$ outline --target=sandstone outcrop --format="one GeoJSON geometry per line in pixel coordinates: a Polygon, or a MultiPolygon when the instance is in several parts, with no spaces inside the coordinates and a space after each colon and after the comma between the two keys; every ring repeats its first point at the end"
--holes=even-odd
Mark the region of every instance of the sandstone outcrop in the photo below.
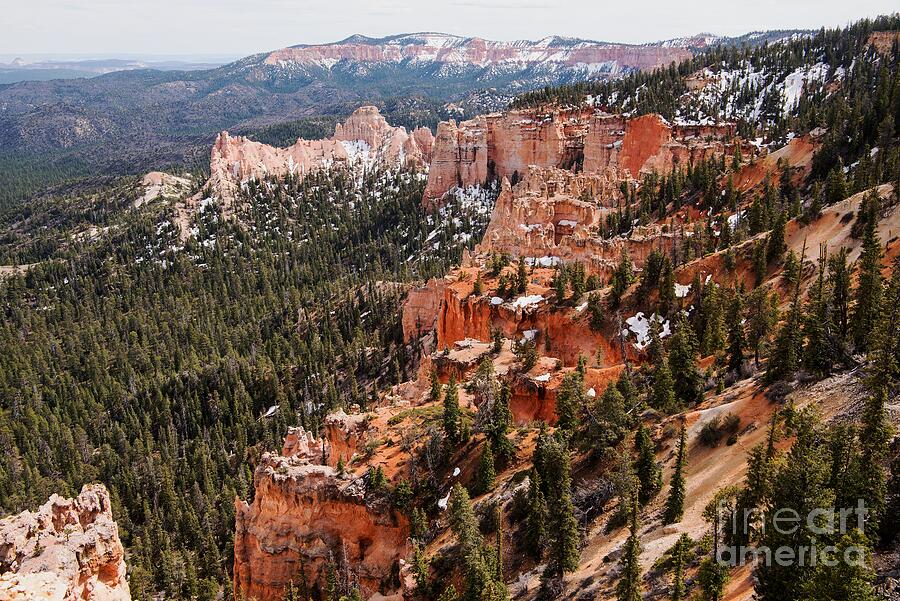
{"type": "Polygon", "coordinates": [[[227,131],[219,134],[211,150],[210,176],[203,191],[186,201],[179,209],[178,223],[181,228],[183,238],[188,237],[190,216],[205,197],[220,198],[226,215],[233,213],[232,205],[243,184],[250,180],[271,177],[280,178],[290,176],[301,178],[310,172],[338,165],[348,166],[358,164],[391,168],[401,166],[418,169],[425,168],[431,156],[433,137],[428,128],[418,128],[409,134],[404,127],[390,126],[375,106],[364,106],[359,108],[342,123],[336,124],[334,136],[323,140],[309,140],[299,139],[290,147],[280,148],[254,141],[242,136],[231,136],[227,131]]]}
{"type": "Polygon", "coordinates": [[[394,592],[399,585],[392,577],[407,554],[408,521],[384,496],[367,491],[366,478],[341,477],[333,467],[313,463],[301,454],[285,457],[267,453],[263,455],[255,474],[255,494],[252,504],[236,499],[236,528],[234,550],[234,594],[263,601],[280,601],[285,587],[291,582],[298,586],[305,582],[310,592],[324,584],[326,566],[330,561],[345,563],[358,585],[364,598],[394,592]]]}
{"type": "Polygon", "coordinates": [[[734,124],[707,125],[671,124],[658,115],[645,115],[632,118],[604,113],[587,107],[574,109],[528,109],[484,116],[457,124],[453,121],[440,123],[434,145],[432,162],[423,202],[433,203],[451,188],[483,184],[486,180],[508,178],[514,181],[523,175],[529,166],[549,167],[603,174],[611,169],[621,179],[638,179],[649,171],[668,172],[673,167],[732,152],[735,144],[739,144],[745,157],[755,154],[755,148],[736,137],[734,124]]]}
{"type": "Polygon", "coordinates": [[[192,183],[189,178],[176,176],[168,173],[160,172],[148,172],[141,180],[140,184],[143,191],[142,195],[134,201],[133,206],[137,208],[160,197],[165,198],[177,198],[183,196],[190,191],[192,183]]]}
{"type": "Polygon", "coordinates": [[[0,599],[10,600],[97,601],[127,601],[131,599],[126,574],[124,552],[112,514],[109,493],[103,485],[86,485],[75,499],[65,499],[55,494],[35,512],[28,511],[0,520],[0,599]]]}

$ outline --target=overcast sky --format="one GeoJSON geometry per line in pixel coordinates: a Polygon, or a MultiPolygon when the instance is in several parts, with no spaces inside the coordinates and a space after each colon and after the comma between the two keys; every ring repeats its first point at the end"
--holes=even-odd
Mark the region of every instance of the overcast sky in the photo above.
{"type": "Polygon", "coordinates": [[[114,55],[128,53],[162,55],[225,55],[240,56],[295,44],[336,41],[355,33],[378,36],[404,32],[436,31],[495,39],[537,39],[551,34],[621,42],[645,42],[703,32],[732,35],[760,29],[805,28],[842,25],[862,17],[885,14],[897,9],[896,0],[724,0],[640,0],[631,2],[596,0],[211,0],[2,0],[0,7],[0,54],[28,54],[41,53],[114,55]]]}

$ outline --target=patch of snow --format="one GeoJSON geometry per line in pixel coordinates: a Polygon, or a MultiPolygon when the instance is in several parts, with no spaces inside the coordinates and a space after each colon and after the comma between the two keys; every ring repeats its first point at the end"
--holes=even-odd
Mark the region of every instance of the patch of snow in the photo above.
{"type": "Polygon", "coordinates": [[[689,293],[691,289],[692,284],[683,285],[676,282],[674,286],[675,292],[675,296],[678,298],[685,298],[689,293]]]}
{"type": "Polygon", "coordinates": [[[596,397],[596,392],[595,388],[591,387],[587,392],[587,396],[592,398],[595,397],[596,397]]]}
{"type": "Polygon", "coordinates": [[[576,227],[578,223],[577,221],[569,220],[560,220],[557,224],[566,227],[576,227]]]}
{"type": "Polygon", "coordinates": [[[525,260],[526,265],[530,266],[551,267],[558,265],[562,262],[560,258],[555,256],[546,256],[542,257],[526,257],[525,260]]]}
{"type": "Polygon", "coordinates": [[[500,305],[504,302],[502,298],[500,297],[495,296],[491,298],[491,305],[500,305]]]}
{"type": "Polygon", "coordinates": [[[461,471],[459,467],[455,467],[452,474],[453,477],[456,477],[460,475],[461,471]]]}
{"type": "Polygon", "coordinates": [[[279,409],[279,405],[274,405],[270,407],[269,407],[265,413],[264,412],[263,418],[268,418],[272,416],[276,413],[277,413],[279,409]]]}
{"type": "Polygon", "coordinates": [[[544,297],[540,295],[530,295],[517,298],[513,303],[513,308],[523,308],[537,304],[544,300],[544,297]]]}
{"type": "Polygon", "coordinates": [[[540,382],[548,382],[552,376],[548,373],[540,376],[534,377],[535,381],[540,382]]]}
{"type": "Polygon", "coordinates": [[[533,341],[537,335],[538,331],[537,329],[531,329],[523,331],[523,340],[533,341]]]}
{"type": "Polygon", "coordinates": [[[660,338],[671,335],[670,322],[655,313],[648,318],[646,318],[643,312],[639,312],[627,319],[628,330],[623,330],[623,335],[627,335],[627,331],[631,332],[635,335],[636,339],[634,344],[636,348],[642,349],[648,346],[650,342],[650,330],[651,322],[655,321],[661,325],[660,338]]]}
{"type": "Polygon", "coordinates": [[[445,497],[442,498],[437,501],[437,507],[442,511],[447,509],[448,504],[451,493],[449,490],[445,497]]]}

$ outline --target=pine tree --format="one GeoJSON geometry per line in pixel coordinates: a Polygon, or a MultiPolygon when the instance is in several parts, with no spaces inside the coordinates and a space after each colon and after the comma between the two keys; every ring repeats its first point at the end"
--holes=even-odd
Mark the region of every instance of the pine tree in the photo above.
{"type": "Polygon", "coordinates": [[[858,483],[856,496],[863,499],[869,512],[865,534],[874,538],[878,532],[879,520],[883,517],[887,492],[887,476],[884,466],[893,432],[886,410],[890,392],[894,386],[898,367],[898,337],[900,333],[900,259],[895,259],[891,281],[884,297],[885,305],[877,327],[872,336],[870,356],[871,371],[867,383],[868,393],[860,419],[860,450],[854,478],[858,483]]]}
{"type": "Polygon", "coordinates": [[[584,389],[583,380],[579,373],[577,371],[566,374],[557,392],[556,405],[557,422],[556,423],[557,427],[563,430],[575,430],[578,426],[578,412],[584,403],[584,389]]]}
{"type": "Polygon", "coordinates": [[[526,517],[524,535],[524,544],[526,552],[537,561],[541,558],[546,532],[545,528],[547,509],[543,493],[540,485],[538,471],[532,467],[529,478],[528,511],[526,517]]]}
{"type": "Polygon", "coordinates": [[[826,252],[827,247],[823,244],[820,250],[819,267],[817,281],[810,294],[807,305],[803,327],[803,335],[806,340],[803,356],[803,364],[806,369],[821,376],[827,374],[837,359],[836,352],[831,346],[832,332],[830,305],[825,284],[825,268],[827,260],[826,252]]]}
{"type": "Polygon", "coordinates": [[[484,494],[493,489],[496,475],[494,461],[494,457],[490,441],[486,441],[481,456],[477,472],[477,477],[475,485],[475,493],[478,495],[484,494]]]}
{"type": "Polygon", "coordinates": [[[848,341],[850,329],[849,325],[850,321],[851,276],[847,261],[848,257],[848,249],[842,248],[836,253],[828,258],[828,284],[831,294],[831,320],[834,325],[834,338],[839,353],[843,358],[847,353],[846,346],[848,341]]]}
{"type": "Polygon", "coordinates": [[[441,398],[442,386],[438,378],[437,369],[432,369],[430,373],[430,399],[434,402],[440,402],[441,398]]]}
{"type": "Polygon", "coordinates": [[[638,500],[641,505],[645,505],[657,495],[662,486],[662,474],[660,466],[656,462],[655,452],[653,443],[644,425],[640,422],[635,437],[635,450],[637,457],[635,464],[635,472],[640,483],[638,500]]]}
{"type": "Polygon", "coordinates": [[[451,445],[457,445],[461,440],[462,424],[459,403],[457,383],[454,374],[448,383],[443,403],[443,425],[444,433],[451,445]]]}
{"type": "Polygon", "coordinates": [[[687,534],[682,534],[676,542],[672,550],[672,564],[673,580],[670,598],[671,601],[683,601],[686,595],[684,579],[685,557],[690,548],[692,542],[690,538],[687,534]]]}
{"type": "Polygon", "coordinates": [[[825,194],[828,204],[832,204],[841,201],[849,196],[847,185],[843,170],[839,165],[835,165],[830,171],[826,180],[825,189],[825,194]]]}
{"type": "Polygon", "coordinates": [[[561,578],[565,572],[577,570],[579,555],[578,549],[579,533],[571,497],[571,481],[568,451],[565,442],[555,437],[548,443],[545,467],[548,471],[545,479],[548,489],[547,505],[548,509],[547,520],[547,533],[548,562],[544,576],[549,579],[561,578]]]}
{"type": "Polygon", "coordinates": [[[710,283],[704,287],[702,292],[700,317],[702,325],[701,354],[705,356],[716,354],[724,348],[725,336],[721,295],[720,289],[716,283],[710,283]]]}
{"type": "Polygon", "coordinates": [[[616,588],[617,594],[617,601],[641,601],[642,597],[641,588],[641,576],[640,559],[641,547],[638,532],[638,515],[639,509],[638,500],[635,496],[631,503],[629,536],[625,543],[622,555],[622,576],[616,588]]]}
{"type": "Polygon", "coordinates": [[[675,304],[675,278],[672,264],[668,257],[664,257],[659,282],[659,301],[660,313],[664,315],[668,314],[675,304]]]}
{"type": "Polygon", "coordinates": [[[748,343],[754,354],[754,363],[758,366],[760,362],[760,354],[770,335],[771,331],[777,320],[777,296],[762,288],[757,288],[748,296],[747,310],[748,343]]]}
{"type": "Polygon", "coordinates": [[[482,277],[480,269],[476,275],[476,279],[473,286],[473,290],[472,294],[475,296],[481,296],[483,293],[483,282],[482,277]]]}
{"type": "Polygon", "coordinates": [[[428,595],[429,585],[429,567],[427,558],[425,554],[423,546],[414,542],[413,549],[413,571],[416,583],[416,592],[423,597],[428,595]]]}
{"type": "Polygon", "coordinates": [[[601,330],[603,326],[604,314],[605,313],[601,294],[598,292],[592,292],[588,298],[588,305],[587,309],[589,322],[589,326],[591,330],[596,332],[601,330]]]}
{"type": "Polygon", "coordinates": [[[781,258],[786,249],[785,238],[785,228],[787,219],[784,211],[779,211],[772,228],[767,239],[767,260],[771,263],[781,258]]]}
{"type": "Polygon", "coordinates": [[[802,350],[802,334],[801,329],[803,321],[803,315],[799,298],[799,282],[798,282],[787,318],[780,328],[775,341],[775,346],[769,360],[766,373],[766,381],[770,383],[792,377],[798,368],[802,350]]]}
{"type": "Polygon", "coordinates": [[[611,283],[612,287],[611,296],[611,303],[613,307],[618,307],[624,294],[632,283],[634,278],[631,259],[626,248],[623,252],[618,265],[613,274],[611,283]]]}
{"type": "Polygon", "coordinates": [[[686,427],[682,421],[681,430],[674,471],[671,481],[669,495],[666,502],[663,523],[670,524],[680,521],[683,515],[685,498],[685,490],[686,486],[684,472],[687,446],[686,427]]]}
{"type": "Polygon", "coordinates": [[[616,445],[624,438],[627,431],[628,417],[625,411],[625,403],[624,398],[614,383],[610,383],[601,396],[597,398],[591,412],[592,419],[588,422],[588,428],[587,437],[594,449],[600,451],[616,445]]]}
{"type": "Polygon", "coordinates": [[[670,413],[676,411],[679,407],[675,394],[672,375],[667,355],[663,352],[660,357],[656,360],[652,376],[652,388],[649,403],[653,408],[666,413],[670,413]]]}
{"type": "MultiPolygon", "coordinates": [[[[817,420],[808,409],[796,415],[795,424],[796,438],[785,462],[781,464],[773,479],[764,532],[760,541],[760,545],[775,549],[785,547],[793,549],[794,557],[799,557],[799,547],[815,545],[817,536],[803,522],[796,530],[774,527],[775,512],[792,510],[801,516],[809,516],[814,509],[834,506],[834,493],[827,486],[830,471],[827,459],[827,450],[822,444],[817,420]]],[[[801,598],[803,589],[812,574],[807,568],[796,563],[789,565],[780,565],[776,562],[765,562],[759,566],[759,584],[756,591],[766,601],[786,601],[801,598]]]]}
{"type": "Polygon", "coordinates": [[[855,293],[855,304],[851,322],[853,338],[857,351],[863,352],[868,349],[869,337],[877,322],[882,293],[881,259],[882,253],[875,226],[874,218],[867,223],[863,240],[863,250],[859,260],[859,270],[858,283],[855,293]]]}
{"type": "Polygon", "coordinates": [[[741,294],[738,290],[733,290],[728,305],[728,310],[726,318],[728,337],[728,369],[735,371],[739,373],[742,365],[743,365],[745,341],[743,318],[743,308],[741,294]]]}
{"type": "Polygon", "coordinates": [[[673,387],[677,404],[682,405],[693,405],[700,402],[703,396],[703,378],[697,366],[697,355],[698,343],[693,330],[682,316],[675,327],[675,331],[670,341],[669,352],[669,365],[673,378],[673,387]]]}
{"type": "Polygon", "coordinates": [[[526,271],[524,258],[520,258],[517,265],[516,286],[516,290],[518,294],[525,294],[527,290],[527,271],[526,271]]]}
{"type": "Polygon", "coordinates": [[[567,277],[565,269],[558,267],[553,279],[553,285],[556,295],[556,300],[557,304],[562,304],[565,300],[567,284],[567,277]]]}
{"type": "Polygon", "coordinates": [[[871,568],[869,540],[859,530],[854,529],[850,532],[842,535],[829,554],[830,546],[822,550],[824,556],[818,559],[814,568],[810,568],[811,576],[803,582],[802,591],[804,599],[836,601],[850,600],[855,601],[875,601],[881,597],[875,594],[872,584],[876,575],[871,568]]]}

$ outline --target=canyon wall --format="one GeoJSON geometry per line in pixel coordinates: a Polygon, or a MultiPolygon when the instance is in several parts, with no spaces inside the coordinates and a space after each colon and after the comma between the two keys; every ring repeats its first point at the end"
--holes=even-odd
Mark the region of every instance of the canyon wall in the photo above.
{"type": "Polygon", "coordinates": [[[434,144],[432,162],[423,202],[433,203],[454,186],[464,187],[481,184],[490,179],[510,178],[514,183],[531,166],[581,170],[590,174],[613,170],[619,179],[637,179],[649,171],[668,172],[675,165],[684,165],[709,157],[732,153],[735,143],[740,145],[745,157],[754,156],[755,148],[737,138],[734,124],[706,125],[671,124],[658,115],[645,115],[633,118],[603,113],[588,107],[574,109],[528,109],[484,116],[457,124],[453,121],[440,123],[434,144]]]}
{"type": "Polygon", "coordinates": [[[126,574],[124,550],[119,538],[117,525],[113,518],[109,493],[103,485],[86,485],[77,497],[68,500],[55,494],[35,512],[26,511],[0,521],[0,599],[17,600],[92,601],[127,601],[131,599],[126,574]]]}

